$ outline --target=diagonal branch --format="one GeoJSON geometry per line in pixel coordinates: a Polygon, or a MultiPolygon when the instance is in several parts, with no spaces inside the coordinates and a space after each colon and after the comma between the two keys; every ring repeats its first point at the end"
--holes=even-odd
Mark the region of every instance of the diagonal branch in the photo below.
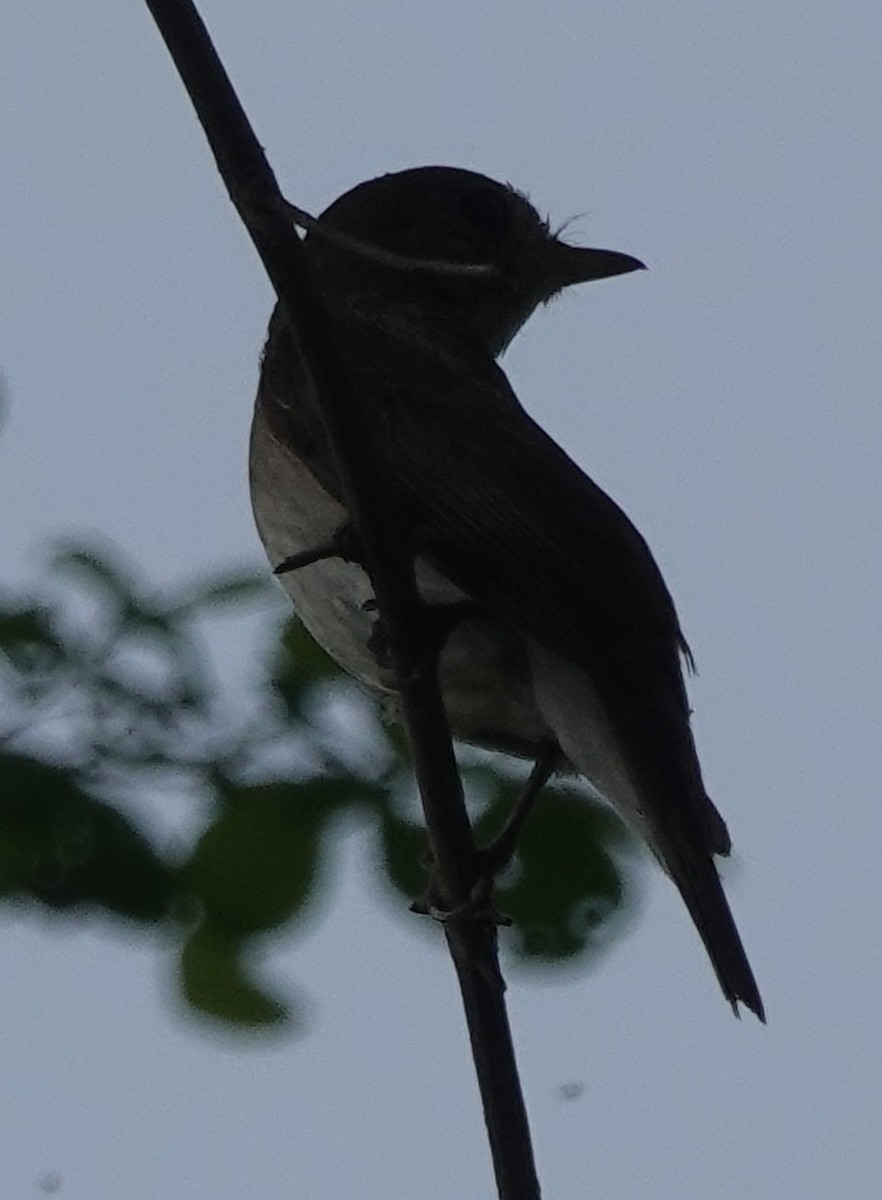
{"type": "MultiPolygon", "coordinates": [[[[468,909],[477,870],[477,857],[434,665],[422,639],[423,615],[414,577],[414,555],[395,512],[388,480],[383,477],[373,428],[339,363],[333,326],[322,305],[276,181],[201,20],[190,0],[146,0],[195,108],[228,191],[275,288],[311,382],[316,405],[327,429],[349,518],[376,594],[384,638],[396,677],[434,859],[439,902],[448,909],[468,909]]],[[[496,931],[479,912],[446,923],[445,931],[460,983],[501,1200],[537,1200],[539,1195],[525,1110],[517,1072],[497,958],[496,931]]]]}

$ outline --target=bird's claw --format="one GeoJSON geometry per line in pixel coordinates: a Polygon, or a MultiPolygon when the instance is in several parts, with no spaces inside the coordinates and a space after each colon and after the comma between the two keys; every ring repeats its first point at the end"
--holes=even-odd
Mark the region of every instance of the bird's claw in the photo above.
{"type": "Polygon", "coordinates": [[[348,562],[354,562],[361,565],[361,554],[351,526],[346,522],[332,535],[329,541],[311,549],[302,551],[287,557],[274,567],[273,574],[279,576],[298,570],[317,562],[336,557],[348,562]]]}
{"type": "Polygon", "coordinates": [[[478,920],[496,927],[512,925],[512,919],[495,908],[491,901],[493,879],[489,876],[482,876],[476,883],[468,900],[461,904],[449,909],[426,899],[415,901],[410,907],[410,911],[428,916],[441,925],[449,925],[454,923],[478,920]]]}

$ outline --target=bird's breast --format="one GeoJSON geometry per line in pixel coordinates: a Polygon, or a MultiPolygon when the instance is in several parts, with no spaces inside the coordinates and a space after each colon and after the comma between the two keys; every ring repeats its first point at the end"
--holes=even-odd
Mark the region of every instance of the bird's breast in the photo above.
{"type": "MultiPolygon", "coordinates": [[[[460,620],[447,638],[438,671],[452,729],[464,740],[529,756],[549,737],[549,729],[536,707],[526,648],[520,635],[478,611],[460,620]]],[[[288,557],[327,544],[346,521],[346,510],[322,487],[301,460],[274,437],[258,407],[251,430],[250,485],[256,525],[273,567],[288,557]]],[[[316,641],[348,672],[368,688],[384,696],[389,707],[395,708],[394,690],[387,673],[382,670],[372,649],[372,636],[377,618],[369,575],[358,565],[334,556],[280,576],[281,583],[292,600],[299,617],[316,641]]],[[[416,575],[421,597],[430,606],[460,604],[469,596],[428,563],[418,559],[416,575]]]]}

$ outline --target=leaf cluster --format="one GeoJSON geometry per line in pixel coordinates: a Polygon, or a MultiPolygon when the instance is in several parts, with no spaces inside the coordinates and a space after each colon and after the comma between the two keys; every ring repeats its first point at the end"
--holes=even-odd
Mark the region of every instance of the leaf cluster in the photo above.
{"type": "MultiPolygon", "coordinates": [[[[239,1028],[278,1024],[296,1014],[254,977],[254,952],[267,934],[294,927],[316,903],[340,818],[357,815],[375,834],[377,868],[403,909],[424,890],[426,840],[400,732],[383,724],[375,707],[291,618],[279,620],[271,584],[261,575],[231,571],[159,594],[117,552],[76,545],[55,553],[45,576],[28,594],[0,594],[0,692],[5,720],[0,726],[0,904],[59,913],[109,916],[147,934],[161,930],[177,957],[179,989],[193,1010],[239,1028]],[[223,685],[211,653],[212,625],[230,614],[258,625],[266,644],[247,684],[223,685]],[[175,812],[177,833],[161,828],[160,813],[175,812]]],[[[550,964],[586,959],[609,940],[634,896],[623,856],[629,844],[615,818],[573,787],[548,787],[528,825],[515,862],[497,888],[496,903],[514,922],[508,941],[516,959],[550,964]]],[[[487,842],[502,826],[524,777],[497,758],[466,751],[461,763],[479,842],[487,842]]]]}

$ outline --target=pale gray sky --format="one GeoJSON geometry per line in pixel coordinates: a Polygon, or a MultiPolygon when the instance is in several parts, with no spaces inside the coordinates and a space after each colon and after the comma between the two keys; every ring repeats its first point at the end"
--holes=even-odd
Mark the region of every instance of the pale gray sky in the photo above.
{"type": "MultiPolygon", "coordinates": [[[[652,271],[577,291],[535,318],[506,361],[524,403],[629,513],[651,542],[676,598],[702,674],[690,688],[705,775],[736,839],[729,892],[767,1003],[769,1026],[731,1018],[675,890],[654,875],[642,919],[593,974],[544,985],[514,977],[509,996],[546,1196],[559,1200],[806,1200],[875,1195],[882,1179],[880,880],[880,370],[881,12],[870,2],[716,6],[693,0],[586,5],[455,1],[445,4],[204,0],[201,9],[284,186],[297,203],[317,209],[358,180],[387,170],[433,162],[467,166],[516,183],[557,221],[579,213],[578,237],[640,255],[652,271]],[[556,1089],[577,1080],[582,1098],[562,1102],[556,1089]]],[[[28,579],[47,538],[94,529],[115,539],[161,583],[229,561],[260,562],[245,492],[244,445],[270,291],[223,192],[166,52],[139,0],[10,0],[0,41],[2,126],[0,357],[13,402],[0,447],[4,581],[28,579]]],[[[47,1170],[62,1175],[62,1200],[233,1200],[246,1196],[447,1200],[490,1195],[491,1178],[452,973],[442,953],[378,905],[364,843],[354,834],[341,845],[337,889],[325,919],[274,953],[272,970],[311,998],[310,1036],[243,1049],[182,1023],[167,1004],[161,950],[75,927],[21,919],[0,928],[3,1087],[0,1091],[0,1196],[24,1200],[47,1170]]]]}

